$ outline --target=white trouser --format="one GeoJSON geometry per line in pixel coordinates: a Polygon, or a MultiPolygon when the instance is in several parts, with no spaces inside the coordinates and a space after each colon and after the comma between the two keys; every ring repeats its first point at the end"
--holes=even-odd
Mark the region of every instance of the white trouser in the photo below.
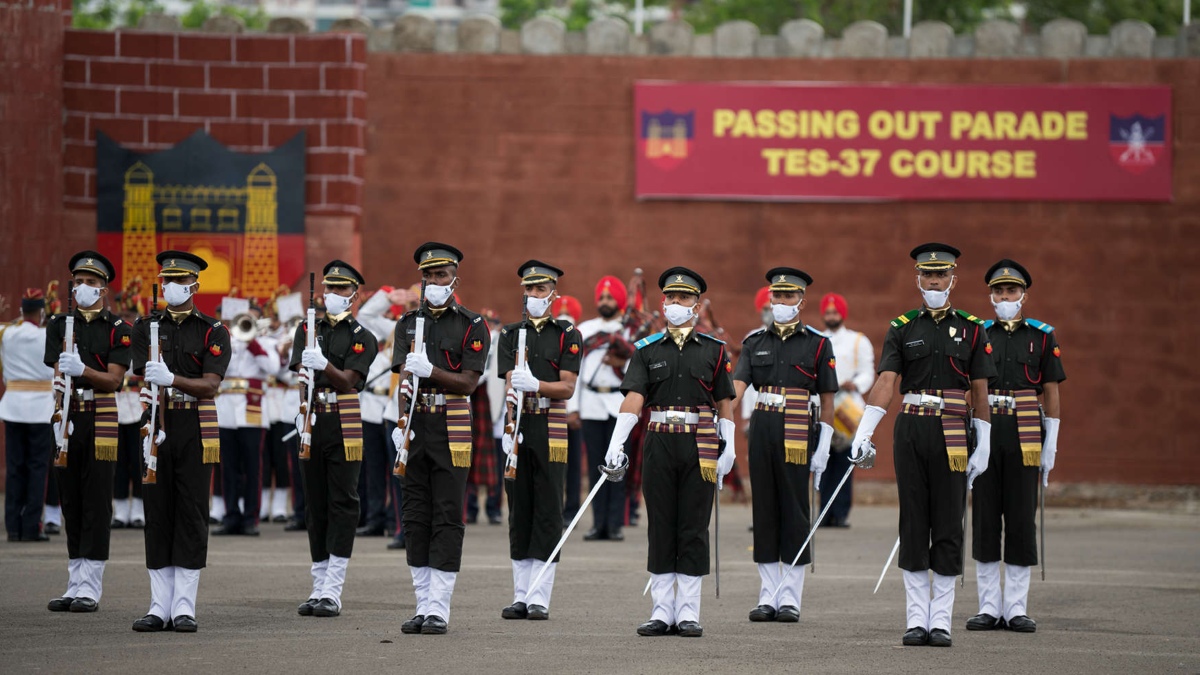
{"type": "Polygon", "coordinates": [[[416,599],[416,614],[423,616],[428,615],[430,606],[431,578],[432,567],[413,567],[409,569],[413,582],[413,586],[416,599]]]}
{"type": "Polygon", "coordinates": [[[678,586],[675,601],[675,614],[678,622],[689,621],[699,621],[702,577],[698,576],[690,576],[676,573],[676,581],[678,586]]]}
{"type": "Polygon", "coordinates": [[[531,580],[531,562],[527,560],[512,560],[514,594],[513,595],[513,603],[528,603],[528,587],[531,580]]]}
{"type": "Polygon", "coordinates": [[[312,579],[312,589],[310,593],[309,599],[319,600],[322,596],[321,594],[324,588],[326,573],[329,566],[329,559],[312,563],[310,571],[312,579]]]}
{"type": "Polygon", "coordinates": [[[131,509],[129,515],[131,523],[135,521],[145,522],[144,503],[142,498],[134,497],[133,496],[131,509]]]}
{"type": "Polygon", "coordinates": [[[903,576],[906,595],[907,617],[907,628],[920,628],[928,630],[930,626],[930,587],[929,572],[925,570],[914,572],[903,570],[903,576]]]}
{"type": "Polygon", "coordinates": [[[1000,579],[1000,562],[985,563],[976,561],[976,573],[979,604],[979,613],[989,615],[997,618],[1001,617],[1002,594],[1000,579]]]}
{"type": "Polygon", "coordinates": [[[66,598],[73,598],[78,597],[81,581],[81,568],[85,559],[80,558],[68,559],[68,570],[69,576],[67,589],[63,596],[66,598]]]}
{"type": "MultiPolygon", "coordinates": [[[[787,575],[779,595],[777,608],[787,606],[792,606],[799,610],[801,606],[802,594],[804,583],[806,569],[804,565],[797,564],[787,575]]],[[[782,575],[782,569],[785,567],[781,564],[780,574],[782,575]]]]}
{"type": "Polygon", "coordinates": [[[69,597],[77,597],[89,598],[99,602],[102,594],[103,577],[106,561],[100,561],[83,558],[69,561],[69,570],[72,563],[78,563],[74,573],[75,594],[69,597]]]}
{"type": "Polygon", "coordinates": [[[226,511],[225,504],[223,496],[213,496],[211,501],[210,512],[209,514],[210,518],[220,521],[224,518],[226,511]]]}
{"type": "Polygon", "coordinates": [[[271,499],[270,490],[264,487],[261,491],[259,521],[267,521],[270,515],[269,511],[271,503],[271,499]]]}
{"type": "Polygon", "coordinates": [[[348,564],[350,559],[348,558],[331,555],[327,562],[327,567],[322,591],[320,595],[321,599],[332,599],[340,611],[342,606],[341,599],[342,590],[344,585],[348,564]]]}
{"type": "Polygon", "coordinates": [[[1026,566],[1005,565],[1004,607],[1004,617],[1007,622],[1018,616],[1027,615],[1026,605],[1031,576],[1031,568],[1026,566]]]}
{"type": "Polygon", "coordinates": [[[195,618],[196,614],[195,605],[201,569],[191,569],[175,566],[174,571],[174,593],[172,613],[173,617],[186,615],[195,618]]]}
{"type": "Polygon", "coordinates": [[[148,569],[151,582],[151,604],[148,614],[156,616],[165,622],[173,618],[172,612],[174,604],[175,586],[175,567],[166,567],[159,569],[148,569]]]}
{"type": "Polygon", "coordinates": [[[665,574],[652,574],[651,579],[651,593],[653,604],[651,620],[661,620],[669,626],[677,623],[676,618],[675,588],[676,576],[675,572],[665,574]]]}
{"type": "Polygon", "coordinates": [[[62,524],[62,512],[60,506],[52,506],[46,505],[44,508],[43,517],[43,521],[45,525],[53,524],[61,526],[62,524]]]}
{"type": "MultiPolygon", "coordinates": [[[[557,563],[550,563],[548,568],[536,587],[528,590],[526,605],[538,605],[549,609],[550,602],[556,570],[557,563]]],[[[533,578],[539,572],[545,561],[528,559],[524,561],[529,571],[529,583],[533,582],[533,578]]]]}
{"type": "Polygon", "coordinates": [[[777,561],[772,563],[761,563],[757,564],[758,571],[760,575],[760,592],[758,601],[758,605],[765,605],[778,609],[779,603],[777,598],[772,599],[772,595],[779,584],[781,574],[780,565],[777,561]]]}
{"type": "Polygon", "coordinates": [[[127,524],[131,522],[130,507],[130,499],[113,499],[113,520],[127,524]]]}
{"type": "Polygon", "coordinates": [[[290,494],[290,489],[275,487],[273,493],[271,503],[271,516],[276,517],[280,516],[285,517],[288,515],[288,507],[290,494]]]}
{"type": "Polygon", "coordinates": [[[929,630],[942,629],[949,633],[951,628],[951,621],[957,577],[940,575],[935,572],[933,576],[933,593],[929,613],[929,630]]]}
{"type": "Polygon", "coordinates": [[[428,616],[439,616],[448,623],[450,619],[450,604],[456,581],[457,573],[443,571],[430,568],[430,587],[428,616]]]}

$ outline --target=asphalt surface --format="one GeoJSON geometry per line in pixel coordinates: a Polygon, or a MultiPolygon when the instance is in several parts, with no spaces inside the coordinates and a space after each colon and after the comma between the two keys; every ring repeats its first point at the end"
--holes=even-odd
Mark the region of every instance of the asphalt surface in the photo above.
{"type": "Polygon", "coordinates": [[[1052,673],[1200,673],[1200,523],[1194,515],[1149,512],[1054,509],[1047,513],[1048,564],[1045,582],[1034,572],[1028,612],[1039,622],[1036,634],[967,632],[963,624],[977,609],[973,564],[968,560],[966,584],[956,595],[952,649],[900,646],[905,620],[901,578],[893,565],[876,596],[871,592],[897,532],[894,507],[856,507],[849,530],[821,530],[816,537],[816,572],[807,577],[800,624],[750,624],[746,614],[757,602],[758,576],[750,556],[750,508],[726,503],[722,506],[721,597],[716,599],[714,577],[705,578],[701,617],[706,632],[702,639],[637,637],[634,628],[650,616],[650,600],[640,595],[647,579],[645,528],[628,528],[625,542],[583,542],[590,517],[586,516],[563,552],[548,622],[503,621],[499,612],[512,598],[505,526],[468,525],[463,566],[453,601],[449,635],[402,635],[399,624],[414,612],[414,600],[403,552],[386,550],[384,538],[359,538],[349,570],[342,616],[328,619],[297,616],[295,606],[307,597],[309,563],[305,533],[284,533],[281,525],[264,525],[262,537],[210,538],[209,564],[199,586],[197,634],[134,634],[130,624],[148,610],[149,589],[140,530],[114,530],[100,611],[92,614],[50,613],[45,603],[66,588],[65,534],[48,543],[2,543],[0,551],[0,672],[233,673],[532,673],[780,673],[786,671],[833,673],[925,672],[1052,673]]]}

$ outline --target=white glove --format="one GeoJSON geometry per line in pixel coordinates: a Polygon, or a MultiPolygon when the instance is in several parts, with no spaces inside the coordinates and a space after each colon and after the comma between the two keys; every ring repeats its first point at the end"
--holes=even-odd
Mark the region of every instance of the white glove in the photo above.
{"type": "Polygon", "coordinates": [[[68,352],[64,352],[59,355],[58,366],[61,373],[74,377],[78,377],[82,375],[84,371],[84,365],[81,359],[77,353],[68,352]]]}
{"type": "Polygon", "coordinates": [[[506,455],[512,455],[514,448],[514,446],[523,443],[523,434],[515,434],[516,437],[514,441],[514,436],[506,433],[502,435],[502,448],[506,455]]]}
{"type": "Polygon", "coordinates": [[[411,374],[421,378],[426,378],[430,376],[433,368],[432,364],[428,358],[424,353],[410,353],[406,356],[405,363],[405,370],[411,374]]]}
{"type": "Polygon", "coordinates": [[[977,446],[968,463],[967,472],[967,479],[968,491],[972,488],[975,478],[987,470],[990,460],[990,443],[991,423],[980,419],[973,419],[972,423],[975,429],[977,437],[977,446]]]}
{"type": "Polygon", "coordinates": [[[303,367],[311,369],[315,372],[319,372],[324,371],[329,362],[319,348],[309,348],[303,350],[302,355],[301,363],[303,367]]]}
{"type": "Polygon", "coordinates": [[[1057,443],[1060,419],[1048,417],[1044,419],[1045,435],[1041,456],[1041,466],[1043,487],[1048,486],[1048,478],[1050,471],[1054,468],[1057,449],[1057,443]]]}
{"type": "Polygon", "coordinates": [[[157,385],[170,387],[174,384],[175,378],[163,361],[151,361],[146,364],[145,369],[145,380],[157,385]]]}
{"type": "Polygon", "coordinates": [[[624,444],[633,429],[639,421],[639,417],[633,413],[623,412],[618,415],[614,430],[605,458],[606,465],[610,467],[618,467],[628,460],[623,450],[624,444]]]}
{"type": "Polygon", "coordinates": [[[67,391],[65,377],[59,376],[52,379],[52,388],[54,392],[65,395],[67,391]]]}
{"type": "MultiPolygon", "coordinates": [[[[55,439],[62,439],[62,427],[63,421],[53,422],[53,431],[55,439]]],[[[74,433],[74,423],[68,420],[68,436],[74,433]]]]}
{"type": "Polygon", "coordinates": [[[725,447],[718,459],[717,469],[718,479],[718,489],[723,489],[724,478],[733,468],[735,456],[735,443],[736,425],[731,419],[717,419],[718,436],[725,441],[725,447]]]}
{"type": "Polygon", "coordinates": [[[868,405],[864,410],[857,430],[851,445],[850,458],[853,463],[863,455],[862,445],[870,440],[877,426],[886,414],[886,410],[878,406],[868,405]]]}
{"type": "Polygon", "coordinates": [[[814,474],[814,489],[819,490],[820,486],[821,477],[826,469],[830,453],[830,444],[834,432],[831,426],[823,422],[819,422],[818,425],[820,436],[816,449],[810,458],[810,472],[814,474]]]}
{"type": "Polygon", "coordinates": [[[535,393],[539,391],[541,382],[535,377],[532,374],[528,367],[513,369],[511,376],[511,380],[513,388],[520,392],[535,393]]]}
{"type": "MultiPolygon", "coordinates": [[[[402,450],[403,446],[403,429],[401,426],[397,426],[393,431],[391,435],[392,442],[397,450],[398,451],[402,450]]],[[[409,440],[415,439],[415,432],[410,430],[409,435],[409,440]]],[[[403,423],[403,419],[400,421],[403,423]]]]}

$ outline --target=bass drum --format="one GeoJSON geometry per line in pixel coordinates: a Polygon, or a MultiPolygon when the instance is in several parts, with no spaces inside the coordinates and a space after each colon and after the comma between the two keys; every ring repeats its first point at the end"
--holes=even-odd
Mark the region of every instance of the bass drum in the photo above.
{"type": "Polygon", "coordinates": [[[848,446],[852,441],[864,411],[862,399],[857,393],[841,390],[836,393],[834,399],[834,418],[833,427],[835,432],[834,441],[848,446]]]}

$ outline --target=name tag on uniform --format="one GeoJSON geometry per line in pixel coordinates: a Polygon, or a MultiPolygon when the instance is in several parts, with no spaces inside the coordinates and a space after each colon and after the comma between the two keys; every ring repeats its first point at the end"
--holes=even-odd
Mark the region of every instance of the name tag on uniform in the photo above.
{"type": "Polygon", "coordinates": [[[755,352],[755,354],[753,355],[759,356],[763,356],[770,355],[770,351],[758,351],[760,352],[755,352]]]}
{"type": "Polygon", "coordinates": [[[648,369],[651,370],[667,366],[667,363],[664,361],[660,362],[654,363],[648,366],[648,369]]]}
{"type": "Polygon", "coordinates": [[[408,335],[415,335],[415,328],[411,328],[406,331],[408,335]]]}
{"type": "Polygon", "coordinates": [[[924,339],[918,340],[913,341],[905,343],[905,347],[913,347],[920,346],[924,344],[924,339]]]}

